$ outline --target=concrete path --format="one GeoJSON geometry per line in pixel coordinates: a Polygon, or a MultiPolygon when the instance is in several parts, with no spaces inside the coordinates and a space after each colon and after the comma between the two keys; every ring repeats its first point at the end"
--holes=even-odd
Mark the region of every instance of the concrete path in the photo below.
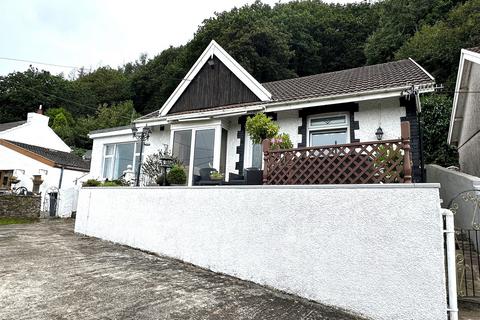
{"type": "Polygon", "coordinates": [[[49,221],[26,225],[0,226],[0,319],[141,319],[300,319],[311,320],[315,319],[346,320],[358,318],[339,311],[287,295],[247,282],[208,271],[164,257],[160,257],[129,248],[96,239],[74,235],[72,222],[58,221],[49,221]]]}

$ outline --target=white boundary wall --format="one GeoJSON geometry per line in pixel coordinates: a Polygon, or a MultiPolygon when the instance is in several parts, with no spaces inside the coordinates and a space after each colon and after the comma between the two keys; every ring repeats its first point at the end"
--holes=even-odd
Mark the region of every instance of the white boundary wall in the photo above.
{"type": "Polygon", "coordinates": [[[199,266],[269,286],[329,305],[335,306],[376,319],[447,319],[442,224],[438,184],[398,184],[389,185],[298,186],[184,187],[140,188],[83,188],[80,192],[75,231],[84,234],[183,260],[199,266]]]}

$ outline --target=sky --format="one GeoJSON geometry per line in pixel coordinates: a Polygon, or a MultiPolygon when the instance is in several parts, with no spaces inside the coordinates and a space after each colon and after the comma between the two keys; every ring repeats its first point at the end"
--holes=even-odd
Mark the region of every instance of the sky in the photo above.
{"type": "MultiPolygon", "coordinates": [[[[56,74],[62,72],[67,76],[76,67],[96,68],[107,65],[116,67],[137,59],[141,53],[147,53],[148,57],[153,57],[168,47],[181,45],[193,38],[194,33],[203,20],[212,16],[216,12],[220,12],[254,2],[254,0],[171,0],[165,1],[143,0],[0,0],[0,75],[5,75],[11,72],[26,70],[31,64],[40,69],[44,69],[56,74]],[[68,68],[8,60],[3,58],[27,60],[69,66],[68,68]]],[[[341,3],[354,2],[359,0],[332,0],[327,2],[337,2],[341,3]]],[[[264,3],[275,4],[279,0],[263,0],[264,3]]]]}

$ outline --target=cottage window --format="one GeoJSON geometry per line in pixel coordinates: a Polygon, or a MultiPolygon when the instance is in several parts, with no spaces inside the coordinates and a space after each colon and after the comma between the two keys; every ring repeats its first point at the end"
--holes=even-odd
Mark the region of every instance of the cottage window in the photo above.
{"type": "Polygon", "coordinates": [[[140,147],[139,143],[130,142],[132,143],[128,143],[108,144],[104,146],[103,165],[103,178],[111,180],[120,178],[129,165],[131,165],[136,172],[136,164],[138,164],[140,155],[139,156],[140,147]]]}
{"type": "Polygon", "coordinates": [[[349,143],[349,120],[347,114],[337,114],[333,115],[312,116],[308,120],[308,146],[316,146],[340,144],[344,144],[349,143]]]}

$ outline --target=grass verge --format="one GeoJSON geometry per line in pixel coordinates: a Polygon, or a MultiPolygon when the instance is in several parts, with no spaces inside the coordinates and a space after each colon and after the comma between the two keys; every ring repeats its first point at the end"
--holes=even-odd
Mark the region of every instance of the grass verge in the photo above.
{"type": "Polygon", "coordinates": [[[0,225],[20,224],[33,223],[38,221],[38,218],[34,218],[16,217],[0,217],[0,225]]]}

